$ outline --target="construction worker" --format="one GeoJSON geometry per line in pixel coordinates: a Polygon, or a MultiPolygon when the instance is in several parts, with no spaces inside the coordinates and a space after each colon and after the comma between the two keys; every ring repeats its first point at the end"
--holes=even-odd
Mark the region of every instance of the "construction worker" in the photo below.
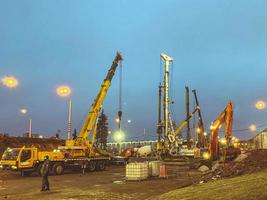
{"type": "Polygon", "coordinates": [[[46,191],[50,189],[49,186],[48,176],[49,174],[49,158],[46,154],[44,161],[42,165],[41,169],[40,173],[41,171],[42,181],[42,187],[41,191],[46,191]]]}
{"type": "Polygon", "coordinates": [[[82,173],[84,176],[86,168],[86,163],[84,161],[81,166],[82,170],[82,173]]]}

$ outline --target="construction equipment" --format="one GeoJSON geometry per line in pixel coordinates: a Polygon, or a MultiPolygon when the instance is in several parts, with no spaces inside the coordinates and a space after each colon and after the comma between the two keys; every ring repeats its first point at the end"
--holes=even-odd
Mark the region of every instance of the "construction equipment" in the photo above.
{"type": "Polygon", "coordinates": [[[212,124],[210,128],[211,132],[211,136],[210,140],[209,149],[210,156],[212,160],[218,159],[221,153],[221,155],[223,160],[225,160],[229,157],[236,157],[239,153],[240,155],[240,149],[238,148],[234,148],[231,144],[232,131],[233,117],[233,106],[231,100],[227,105],[224,110],[212,124]],[[220,142],[221,144],[221,148],[219,148],[218,135],[219,130],[224,123],[225,127],[225,133],[224,138],[222,138],[220,142]]]}
{"type": "MultiPolygon", "coordinates": [[[[186,117],[188,118],[190,114],[190,102],[189,91],[189,87],[187,86],[185,87],[186,91],[185,95],[186,97],[186,117]]],[[[190,124],[189,122],[191,121],[188,121],[187,126],[187,148],[190,149],[191,149],[191,139],[190,128],[190,124]]]]}
{"type": "Polygon", "coordinates": [[[161,141],[163,130],[163,123],[161,117],[161,112],[162,104],[161,100],[162,102],[162,97],[161,92],[162,94],[162,88],[163,88],[160,82],[159,87],[159,88],[158,92],[159,90],[158,106],[158,116],[157,131],[158,138],[157,141],[158,139],[157,146],[157,150],[158,150],[162,149],[162,145],[161,141]]]}
{"type": "Polygon", "coordinates": [[[191,113],[189,113],[188,117],[173,131],[170,134],[169,132],[168,138],[170,146],[169,150],[169,154],[173,156],[178,153],[179,149],[179,140],[181,137],[181,132],[183,128],[187,125],[189,121],[199,109],[199,107],[198,107],[191,113]]]}
{"type": "Polygon", "coordinates": [[[171,57],[163,53],[160,54],[161,58],[165,61],[165,65],[164,82],[164,87],[163,85],[164,93],[164,101],[163,105],[164,113],[164,148],[168,148],[169,144],[168,136],[169,134],[169,102],[170,104],[169,97],[169,68],[170,63],[174,60],[171,57]]]}
{"type": "Polygon", "coordinates": [[[194,94],[196,106],[199,108],[198,111],[198,117],[199,121],[198,119],[197,135],[197,141],[198,141],[196,146],[199,148],[205,148],[207,144],[204,133],[205,133],[204,125],[201,112],[199,102],[197,97],[196,90],[192,90],[193,94],[194,94]]]}
{"type": "MultiPolygon", "coordinates": [[[[196,113],[199,108],[197,105],[196,108],[191,114],[189,111],[189,90],[187,87],[187,114],[186,119],[177,127],[179,128],[174,129],[173,124],[169,110],[169,106],[170,102],[169,97],[169,81],[170,63],[174,62],[173,61],[173,58],[163,53],[160,54],[161,59],[163,59],[165,63],[164,78],[163,84],[161,83],[160,82],[159,89],[158,112],[158,117],[157,132],[158,136],[157,147],[157,155],[161,158],[163,158],[167,156],[173,156],[178,154],[179,152],[179,146],[181,142],[181,131],[188,123],[192,116],[196,113]],[[162,100],[161,95],[163,89],[163,120],[161,120],[161,114],[162,100]],[[162,138],[161,136],[163,132],[164,137],[162,138]]],[[[190,140],[189,136],[188,139],[190,140]]]]}
{"type": "Polygon", "coordinates": [[[63,174],[64,170],[68,168],[72,169],[73,168],[85,165],[89,171],[100,170],[105,170],[105,164],[110,158],[108,154],[98,149],[94,146],[94,143],[96,132],[98,116],[102,106],[104,100],[119,62],[123,61],[122,60],[122,55],[118,52],[102,84],[98,94],[95,99],[92,105],[80,132],[76,139],[69,139],[65,141],[65,146],[60,146],[53,151],[42,151],[34,147],[8,148],[4,153],[1,161],[0,162],[0,167],[6,169],[20,170],[24,174],[28,172],[40,171],[40,166],[43,161],[45,156],[48,155],[51,162],[51,170],[55,174],[63,174]],[[88,141],[88,137],[92,131],[91,137],[88,141]]]}

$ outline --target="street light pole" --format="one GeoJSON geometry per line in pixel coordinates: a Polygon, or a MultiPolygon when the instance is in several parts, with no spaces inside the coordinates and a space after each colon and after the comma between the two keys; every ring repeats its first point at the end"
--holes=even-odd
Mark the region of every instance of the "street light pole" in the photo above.
{"type": "Polygon", "coordinates": [[[69,141],[71,137],[72,123],[72,101],[71,96],[69,100],[69,104],[68,119],[68,139],[69,141]]]}
{"type": "Polygon", "coordinates": [[[30,119],[29,122],[29,138],[32,138],[32,119],[30,119]]]}
{"type": "Polygon", "coordinates": [[[67,132],[67,139],[69,140],[71,138],[72,124],[72,106],[71,91],[70,87],[66,85],[62,85],[62,86],[57,87],[56,91],[58,96],[63,97],[69,97],[68,115],[68,119],[67,132]]]}

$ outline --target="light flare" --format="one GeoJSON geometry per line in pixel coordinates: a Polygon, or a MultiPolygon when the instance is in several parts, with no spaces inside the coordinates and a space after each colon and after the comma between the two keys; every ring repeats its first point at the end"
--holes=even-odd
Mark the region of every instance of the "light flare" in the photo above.
{"type": "Polygon", "coordinates": [[[13,88],[17,87],[19,83],[17,79],[13,76],[6,76],[2,78],[1,81],[3,85],[9,88],[13,88]]]}

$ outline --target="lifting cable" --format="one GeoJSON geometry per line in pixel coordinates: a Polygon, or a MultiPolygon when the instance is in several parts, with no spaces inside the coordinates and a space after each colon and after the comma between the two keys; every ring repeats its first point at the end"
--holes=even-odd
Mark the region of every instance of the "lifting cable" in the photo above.
{"type": "Polygon", "coordinates": [[[162,60],[160,56],[160,60],[159,73],[159,81],[160,85],[163,85],[162,79],[163,73],[163,69],[162,64],[163,66],[162,61],[162,60]]]}

